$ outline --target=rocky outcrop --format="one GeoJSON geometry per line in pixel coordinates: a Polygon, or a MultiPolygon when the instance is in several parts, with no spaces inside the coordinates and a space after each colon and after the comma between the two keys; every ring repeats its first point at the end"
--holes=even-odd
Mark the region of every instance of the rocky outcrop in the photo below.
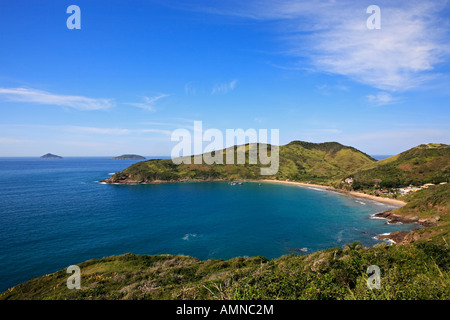
{"type": "Polygon", "coordinates": [[[98,182],[109,184],[126,184],[130,185],[143,184],[161,184],[168,183],[191,182],[207,182],[224,181],[228,181],[230,180],[222,179],[207,178],[205,179],[195,179],[187,178],[176,180],[137,180],[133,178],[131,174],[118,174],[120,175],[115,175],[107,179],[101,180],[98,182]]]}
{"type": "MultiPolygon", "coordinates": [[[[427,218],[420,218],[416,216],[409,215],[405,216],[393,213],[393,211],[388,211],[375,214],[376,217],[385,218],[389,220],[389,223],[415,223],[420,225],[422,229],[426,227],[433,227],[437,225],[438,221],[440,221],[440,216],[438,216],[427,218]]],[[[417,230],[406,232],[408,231],[399,231],[393,232],[389,234],[385,234],[375,237],[380,240],[391,240],[397,244],[406,245],[416,241],[428,238],[430,234],[427,232],[417,232],[417,230]]]]}
{"type": "Polygon", "coordinates": [[[410,215],[404,216],[397,214],[393,213],[392,209],[391,211],[381,212],[374,215],[374,216],[382,218],[385,218],[389,220],[389,223],[417,223],[425,227],[426,227],[436,226],[437,221],[439,221],[441,217],[437,216],[433,218],[420,218],[416,216],[412,216],[410,215]]]}
{"type": "Polygon", "coordinates": [[[398,231],[385,235],[381,235],[377,236],[377,239],[384,240],[391,240],[395,242],[396,244],[405,245],[421,240],[425,240],[431,236],[432,234],[428,232],[419,233],[415,231],[405,232],[407,231],[398,231]]]}

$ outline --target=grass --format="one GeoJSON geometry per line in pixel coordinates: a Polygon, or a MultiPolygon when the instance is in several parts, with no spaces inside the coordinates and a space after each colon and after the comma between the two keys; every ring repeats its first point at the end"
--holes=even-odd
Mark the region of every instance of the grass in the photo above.
{"type": "MultiPolygon", "coordinates": [[[[175,255],[137,255],[130,253],[123,255],[91,260],[80,263],[82,289],[70,290],[65,286],[69,275],[63,270],[28,281],[0,294],[0,299],[34,299],[41,300],[78,299],[83,300],[108,299],[112,300],[157,299],[285,299],[382,300],[387,299],[450,300],[450,254],[449,250],[450,218],[450,185],[439,185],[415,193],[407,197],[408,205],[392,211],[399,215],[416,217],[434,222],[434,226],[413,231],[409,245],[381,245],[366,249],[359,243],[350,244],[342,248],[332,248],[306,255],[286,255],[276,259],[269,260],[263,257],[237,258],[226,260],[210,260],[202,261],[191,257],[175,255]],[[372,264],[381,268],[381,289],[367,289],[367,269],[372,264]]],[[[436,144],[422,145],[379,163],[355,149],[334,143],[316,144],[294,141],[280,149],[280,172],[273,178],[294,180],[309,179],[319,183],[354,168],[365,168],[355,178],[367,177],[368,183],[373,183],[373,178],[383,181],[383,177],[398,184],[415,179],[429,180],[447,178],[449,173],[449,146],[436,144]]],[[[130,178],[136,181],[175,180],[188,177],[194,179],[222,178],[251,179],[259,175],[259,165],[177,165],[168,160],[152,160],[137,163],[112,178],[130,178]]]]}
{"type": "Polygon", "coordinates": [[[442,144],[429,144],[425,145],[421,145],[401,153],[397,155],[374,163],[370,163],[361,169],[357,170],[351,175],[354,178],[353,189],[369,189],[377,185],[383,188],[390,188],[405,187],[411,184],[416,186],[420,186],[426,183],[435,183],[448,182],[450,179],[450,146],[442,144]]]}
{"type": "Polygon", "coordinates": [[[202,261],[191,257],[175,255],[140,255],[130,254],[90,260],[77,265],[81,268],[81,290],[70,290],[65,286],[69,275],[63,270],[30,280],[1,294],[0,299],[18,299],[55,300],[66,299],[85,300],[183,299],[332,299],[337,300],[358,299],[445,299],[450,299],[450,284],[449,219],[450,185],[440,185],[419,191],[409,196],[407,205],[393,212],[408,216],[416,215],[423,219],[440,217],[435,226],[414,231],[419,237],[407,246],[397,245],[389,246],[382,244],[367,249],[357,243],[340,248],[333,248],[306,255],[286,255],[272,261],[263,257],[237,258],[226,260],[210,260],[202,261]],[[381,290],[367,288],[367,267],[375,264],[381,268],[381,290]]]}
{"type": "Polygon", "coordinates": [[[243,258],[239,257],[228,260],[211,260],[201,261],[192,257],[168,255],[140,255],[128,254],[100,259],[96,259],[80,263],[82,288],[78,290],[67,290],[66,282],[69,275],[63,270],[28,281],[1,294],[0,299],[57,299],[93,300],[100,299],[211,299],[215,300],[228,299],[238,300],[245,299],[326,299],[340,300],[355,299],[450,299],[450,256],[448,247],[424,242],[408,246],[388,246],[383,244],[370,248],[365,248],[356,242],[343,248],[333,248],[306,255],[287,255],[270,261],[262,257],[243,258]],[[381,290],[371,290],[367,288],[368,275],[366,271],[369,265],[378,265],[381,270],[381,290]]]}
{"type": "Polygon", "coordinates": [[[421,190],[409,195],[405,199],[408,203],[408,204],[392,212],[398,215],[410,217],[417,217],[431,222],[433,226],[413,231],[409,236],[411,238],[420,237],[420,239],[430,241],[437,244],[448,245],[450,241],[450,185],[446,184],[447,185],[437,185],[421,190]]]}
{"type": "MultiPolygon", "coordinates": [[[[249,164],[249,145],[234,147],[235,164],[226,164],[225,150],[216,151],[224,159],[222,164],[216,164],[208,165],[204,163],[194,164],[194,158],[190,156],[191,164],[174,164],[171,159],[159,160],[150,160],[137,163],[111,177],[109,182],[151,182],[156,180],[169,181],[179,181],[184,179],[201,180],[208,180],[271,179],[299,181],[312,181],[318,183],[325,183],[336,177],[344,175],[359,169],[375,161],[373,158],[351,147],[344,146],[334,142],[317,144],[298,141],[294,141],[284,146],[279,146],[279,169],[276,175],[270,176],[261,176],[261,167],[269,167],[259,162],[259,153],[257,153],[258,162],[254,164],[249,164]],[[237,164],[237,149],[245,150],[245,164],[237,164]]],[[[271,150],[270,144],[267,150],[271,150]]]]}

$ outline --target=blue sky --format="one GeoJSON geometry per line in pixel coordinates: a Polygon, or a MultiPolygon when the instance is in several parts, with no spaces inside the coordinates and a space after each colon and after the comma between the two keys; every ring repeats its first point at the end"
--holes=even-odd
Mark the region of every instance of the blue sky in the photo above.
{"type": "Polygon", "coordinates": [[[334,141],[353,146],[369,154],[395,154],[422,143],[450,143],[450,4],[446,1],[267,1],[154,1],[150,0],[114,1],[27,1],[1,1],[0,11],[0,156],[38,156],[50,152],[65,156],[108,156],[131,153],[153,156],[167,156],[176,143],[170,141],[171,131],[180,128],[192,128],[193,120],[202,120],[204,129],[280,129],[280,145],[295,140],[317,142],[334,141]],[[381,8],[381,30],[368,30],[366,8],[374,3],[381,8]],[[66,25],[68,5],[77,4],[81,10],[81,30],[69,30],[66,25]]]}

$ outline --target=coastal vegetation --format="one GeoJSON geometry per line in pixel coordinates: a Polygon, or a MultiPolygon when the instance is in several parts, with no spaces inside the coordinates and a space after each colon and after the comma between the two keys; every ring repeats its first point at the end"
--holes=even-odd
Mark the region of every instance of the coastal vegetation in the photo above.
{"type": "MultiPolygon", "coordinates": [[[[190,157],[190,164],[176,164],[170,159],[155,159],[137,163],[105,180],[106,183],[134,183],[171,182],[193,180],[205,181],[218,180],[248,180],[269,179],[287,181],[307,182],[332,186],[339,189],[362,191],[376,194],[385,189],[397,189],[402,187],[444,183],[450,181],[450,146],[442,144],[431,144],[421,145],[384,160],[377,161],[368,155],[354,148],[342,145],[336,142],[314,143],[299,141],[294,141],[290,143],[279,147],[279,169],[276,174],[269,176],[261,176],[260,169],[265,166],[258,161],[254,164],[249,163],[249,144],[234,147],[234,159],[237,159],[238,150],[245,150],[245,164],[239,164],[227,164],[225,160],[226,149],[209,153],[213,155],[220,153],[223,158],[223,164],[207,164],[203,161],[197,165],[194,161],[194,156],[190,157]],[[351,180],[351,184],[343,183],[346,178],[351,180]]],[[[398,192],[390,192],[396,196],[398,192]]],[[[269,153],[272,146],[268,145],[269,153]]]]}
{"type": "Polygon", "coordinates": [[[385,217],[395,222],[419,223],[427,227],[408,232],[397,232],[386,237],[395,239],[398,244],[390,245],[382,243],[370,248],[364,248],[359,242],[308,254],[292,254],[269,260],[263,257],[237,257],[229,260],[213,259],[204,261],[191,257],[176,255],[136,255],[131,253],[83,262],[77,265],[82,269],[81,290],[69,290],[66,285],[68,274],[63,270],[30,280],[0,294],[0,299],[136,299],[340,299],[441,299],[450,300],[450,253],[448,244],[450,231],[450,185],[436,185],[407,196],[407,205],[389,212],[385,217]],[[375,264],[381,268],[381,289],[367,289],[367,267],[375,264]]]}
{"type": "MultiPolygon", "coordinates": [[[[134,164],[121,172],[117,173],[108,179],[103,181],[110,183],[148,183],[160,181],[213,180],[232,180],[247,179],[251,180],[266,179],[301,181],[312,181],[318,183],[325,183],[333,179],[350,173],[365,166],[377,161],[371,157],[354,148],[342,145],[336,142],[318,143],[311,143],[300,141],[294,141],[286,145],[279,147],[279,170],[274,176],[261,176],[260,169],[265,166],[259,162],[259,154],[257,164],[251,164],[249,154],[250,145],[235,146],[233,151],[235,160],[233,164],[226,164],[226,149],[213,152],[213,156],[218,152],[223,158],[223,164],[207,164],[203,161],[199,164],[194,164],[194,157],[190,158],[190,163],[174,164],[171,159],[156,160],[150,160],[134,164]],[[242,149],[245,153],[245,164],[237,164],[237,152],[242,149]]],[[[268,145],[268,152],[272,147],[268,145]]]]}
{"type": "MultiPolygon", "coordinates": [[[[421,188],[401,198],[408,203],[401,208],[378,214],[394,223],[416,223],[423,226],[410,232],[395,232],[383,238],[394,240],[394,244],[381,243],[373,247],[365,248],[357,242],[308,254],[292,254],[269,260],[263,257],[237,257],[229,260],[213,259],[203,261],[192,257],[177,255],[136,255],[131,253],[83,262],[78,264],[82,271],[81,290],[69,290],[66,286],[68,275],[64,270],[33,279],[10,289],[0,295],[0,299],[279,299],[399,299],[450,300],[450,253],[449,249],[450,221],[450,188],[448,184],[450,151],[449,146],[440,144],[421,145],[390,158],[378,161],[353,148],[334,143],[317,144],[295,141],[280,147],[280,170],[276,175],[265,179],[301,181],[334,184],[336,188],[365,191],[380,187],[389,188],[430,183],[426,188],[421,188]],[[372,265],[380,266],[381,273],[381,289],[372,289],[367,288],[367,268],[372,265]]],[[[185,164],[176,165],[170,159],[141,161],[107,179],[107,183],[151,183],[160,181],[260,179],[259,172],[260,164],[225,165],[185,164]]],[[[241,146],[248,152],[248,145],[241,146]]]]}
{"type": "Polygon", "coordinates": [[[405,199],[408,203],[403,207],[383,213],[378,214],[394,221],[395,222],[418,223],[426,227],[409,232],[395,232],[385,237],[393,239],[398,243],[407,244],[420,240],[430,242],[448,247],[450,240],[450,184],[432,186],[426,189],[420,190],[405,197],[405,199]]]}
{"type": "Polygon", "coordinates": [[[437,184],[450,181],[450,146],[443,144],[424,144],[413,148],[392,157],[376,162],[370,164],[360,169],[356,169],[353,173],[349,175],[353,178],[352,188],[356,190],[380,188],[395,188],[406,187],[410,185],[417,186],[421,186],[428,183],[437,184]]]}
{"type": "Polygon", "coordinates": [[[90,260],[77,265],[82,269],[81,290],[69,290],[66,285],[68,274],[63,270],[34,279],[14,287],[0,295],[0,299],[80,299],[84,300],[147,299],[293,299],[441,299],[446,300],[450,299],[450,254],[448,246],[440,246],[432,243],[420,242],[406,246],[392,246],[381,244],[371,248],[365,248],[359,243],[350,244],[342,248],[333,248],[306,255],[287,255],[270,261],[262,257],[238,257],[228,260],[210,260],[202,261],[191,257],[175,255],[137,255],[129,253],[122,255],[90,260]],[[371,289],[367,287],[368,274],[366,269],[371,265],[378,265],[381,271],[381,289],[371,289]]]}
{"type": "MultiPolygon", "coordinates": [[[[151,183],[157,181],[216,180],[256,180],[261,179],[284,181],[313,183],[332,186],[336,191],[356,191],[374,196],[400,199],[408,204],[402,208],[378,214],[379,216],[403,223],[419,223],[426,228],[409,232],[398,232],[384,237],[407,244],[419,239],[427,239],[436,243],[447,245],[449,235],[450,187],[448,183],[450,176],[450,146],[443,144],[423,144],[389,158],[378,161],[356,149],[332,142],[318,144],[300,141],[294,141],[279,148],[280,164],[278,173],[273,176],[259,176],[260,164],[228,165],[185,164],[177,165],[170,160],[153,160],[137,163],[104,181],[111,183],[151,183]]],[[[245,146],[246,158],[248,162],[248,145],[245,146]]],[[[222,154],[225,155],[225,150],[221,150],[222,154]]]]}

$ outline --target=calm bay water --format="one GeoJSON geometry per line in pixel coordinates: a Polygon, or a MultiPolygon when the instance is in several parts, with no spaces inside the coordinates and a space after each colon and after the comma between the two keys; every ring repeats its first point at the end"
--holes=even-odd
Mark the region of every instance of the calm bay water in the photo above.
{"type": "Polygon", "coordinates": [[[225,182],[164,184],[160,185],[107,185],[96,182],[138,161],[128,160],[114,160],[107,158],[75,158],[53,159],[19,158],[0,158],[0,292],[34,277],[56,271],[92,258],[98,258],[130,252],[138,254],[184,254],[202,259],[260,255],[273,258],[305,248],[310,252],[326,248],[338,246],[357,240],[368,246],[376,244],[375,235],[400,230],[411,230],[412,225],[387,225],[384,220],[370,218],[373,213],[387,210],[393,207],[368,200],[355,198],[317,189],[270,184],[248,183],[232,186],[225,182]]]}

